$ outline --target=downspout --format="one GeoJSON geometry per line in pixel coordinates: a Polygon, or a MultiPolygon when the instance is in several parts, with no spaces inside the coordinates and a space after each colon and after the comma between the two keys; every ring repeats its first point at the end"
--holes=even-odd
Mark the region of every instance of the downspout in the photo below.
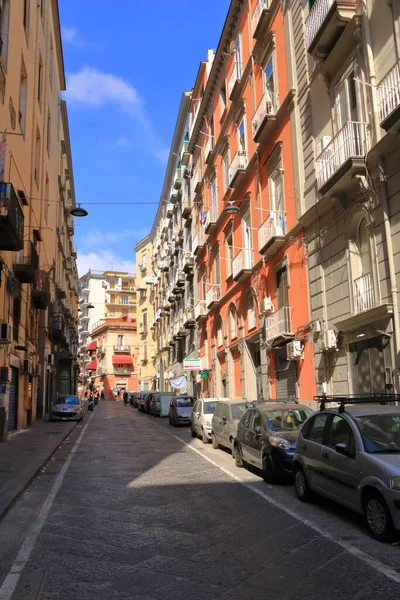
{"type": "Polygon", "coordinates": [[[394,338],[395,360],[395,388],[398,393],[400,390],[400,320],[399,315],[398,292],[394,259],[390,221],[388,203],[388,197],[386,177],[384,169],[384,163],[382,158],[380,158],[379,166],[380,176],[380,183],[383,220],[385,232],[388,259],[390,286],[393,308],[394,338]]]}

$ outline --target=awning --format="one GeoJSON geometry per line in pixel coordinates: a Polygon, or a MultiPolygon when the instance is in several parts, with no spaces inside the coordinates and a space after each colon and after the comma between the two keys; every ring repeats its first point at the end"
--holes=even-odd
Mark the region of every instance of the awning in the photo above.
{"type": "Polygon", "coordinates": [[[93,370],[97,369],[97,360],[92,360],[85,366],[85,370],[93,370]]]}
{"type": "Polygon", "coordinates": [[[132,356],[128,355],[113,355],[112,358],[112,364],[114,365],[119,364],[132,365],[133,361],[132,356]]]}
{"type": "Polygon", "coordinates": [[[88,351],[96,350],[97,348],[97,341],[95,341],[97,340],[93,341],[88,345],[87,350],[88,351]]]}

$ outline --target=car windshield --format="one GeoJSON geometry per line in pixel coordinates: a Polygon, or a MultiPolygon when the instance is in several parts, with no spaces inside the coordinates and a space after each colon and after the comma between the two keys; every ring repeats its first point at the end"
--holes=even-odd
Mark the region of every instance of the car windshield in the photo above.
{"type": "Polygon", "coordinates": [[[357,425],[361,434],[365,451],[369,453],[400,453],[400,414],[376,414],[378,415],[358,416],[352,416],[357,425]]]}
{"type": "Polygon", "coordinates": [[[79,405],[79,401],[78,397],[74,396],[61,396],[57,397],[54,403],[57,404],[79,405]]]}
{"type": "Polygon", "coordinates": [[[188,397],[189,398],[177,398],[176,401],[176,406],[179,407],[191,407],[193,404],[193,399],[188,397]]]}
{"type": "Polygon", "coordinates": [[[267,426],[273,430],[297,430],[313,412],[311,409],[297,408],[287,409],[284,408],[266,412],[267,426]]]}
{"type": "Polygon", "coordinates": [[[240,420],[243,414],[246,410],[246,405],[245,403],[241,403],[239,404],[235,404],[231,405],[232,418],[238,420],[240,420]]]}
{"type": "Polygon", "coordinates": [[[209,402],[204,402],[204,414],[213,414],[218,403],[218,401],[213,401],[209,402]]]}

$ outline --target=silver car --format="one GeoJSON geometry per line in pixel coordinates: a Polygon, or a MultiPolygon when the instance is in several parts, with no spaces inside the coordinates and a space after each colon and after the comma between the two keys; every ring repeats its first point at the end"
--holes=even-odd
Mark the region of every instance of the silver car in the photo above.
{"type": "Polygon", "coordinates": [[[60,420],[82,420],[87,408],[87,403],[79,400],[78,396],[74,395],[58,395],[53,401],[50,406],[49,413],[49,421],[60,420]]]}
{"type": "Polygon", "coordinates": [[[169,410],[169,423],[176,427],[179,425],[190,425],[192,409],[197,399],[192,396],[178,396],[171,399],[169,410]]]}
{"type": "Polygon", "coordinates": [[[191,417],[191,431],[192,437],[196,437],[201,436],[204,444],[211,442],[212,423],[212,417],[217,404],[222,401],[229,401],[229,398],[204,398],[196,401],[195,405],[194,405],[191,417]]]}
{"type": "Polygon", "coordinates": [[[246,410],[246,402],[236,402],[225,400],[217,404],[212,420],[212,444],[214,449],[218,449],[221,445],[229,449],[233,456],[234,443],[237,433],[237,429],[239,421],[246,410]]]}
{"type": "Polygon", "coordinates": [[[369,403],[325,409],[312,416],[303,426],[298,437],[293,464],[296,494],[301,501],[306,501],[314,491],[327,497],[365,516],[367,526],[372,536],[381,541],[390,541],[399,535],[400,525],[400,407],[387,405],[379,406],[369,403]]]}

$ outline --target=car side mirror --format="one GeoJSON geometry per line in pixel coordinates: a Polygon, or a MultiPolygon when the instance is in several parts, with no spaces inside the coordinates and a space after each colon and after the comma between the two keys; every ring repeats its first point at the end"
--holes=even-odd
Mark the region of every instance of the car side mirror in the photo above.
{"type": "Polygon", "coordinates": [[[335,446],[335,451],[340,454],[344,456],[350,456],[351,454],[347,445],[348,444],[342,443],[340,443],[335,446]]]}
{"type": "Polygon", "coordinates": [[[256,437],[257,438],[261,437],[262,433],[261,427],[259,426],[258,425],[255,429],[255,433],[256,437]]]}

